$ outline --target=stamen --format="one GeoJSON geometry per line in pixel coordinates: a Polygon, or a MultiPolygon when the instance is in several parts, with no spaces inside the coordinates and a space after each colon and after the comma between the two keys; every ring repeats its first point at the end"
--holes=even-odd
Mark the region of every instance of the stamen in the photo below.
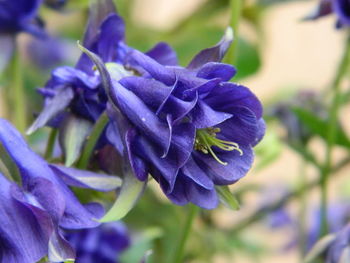
{"type": "Polygon", "coordinates": [[[243,153],[238,144],[234,142],[222,140],[217,138],[215,135],[221,131],[220,128],[214,127],[209,127],[211,128],[202,129],[198,129],[196,133],[197,133],[197,137],[195,141],[195,150],[201,151],[205,154],[206,154],[210,153],[214,159],[223,165],[227,165],[227,162],[222,162],[216,154],[212,148],[212,146],[218,147],[220,149],[226,151],[233,151],[235,150],[239,152],[242,157],[243,153]]]}

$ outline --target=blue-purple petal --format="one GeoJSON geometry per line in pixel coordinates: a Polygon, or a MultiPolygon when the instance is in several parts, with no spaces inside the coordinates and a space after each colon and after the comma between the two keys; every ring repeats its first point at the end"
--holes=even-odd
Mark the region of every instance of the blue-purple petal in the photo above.
{"type": "Polygon", "coordinates": [[[159,63],[166,66],[174,66],[178,65],[178,61],[176,53],[171,46],[170,47],[167,43],[161,42],[157,44],[152,48],[152,49],[145,53],[147,55],[155,60],[159,63]]]}
{"type": "Polygon", "coordinates": [[[208,79],[220,78],[222,82],[223,81],[228,81],[235,75],[236,71],[236,70],[232,65],[214,62],[210,62],[205,64],[200,68],[199,69],[197,73],[197,77],[208,79]]]}

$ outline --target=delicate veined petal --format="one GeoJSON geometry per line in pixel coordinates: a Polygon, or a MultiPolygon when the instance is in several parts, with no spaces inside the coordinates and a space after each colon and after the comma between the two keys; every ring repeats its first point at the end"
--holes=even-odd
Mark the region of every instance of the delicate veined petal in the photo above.
{"type": "Polygon", "coordinates": [[[199,102],[192,112],[191,114],[193,123],[196,127],[198,129],[206,128],[214,126],[219,124],[232,117],[232,114],[225,112],[215,111],[204,102],[200,101],[199,102]]]}
{"type": "Polygon", "coordinates": [[[171,192],[165,192],[167,196],[170,200],[176,204],[180,205],[184,205],[190,202],[199,206],[206,209],[211,209],[215,208],[218,204],[218,198],[215,189],[208,190],[199,186],[189,178],[180,173],[173,189],[171,192]]]}
{"type": "Polygon", "coordinates": [[[12,197],[11,188],[13,187],[17,188],[17,186],[11,183],[0,173],[0,212],[1,216],[0,233],[0,254],[3,262],[18,262],[29,263],[36,262],[46,255],[47,251],[47,244],[48,238],[39,225],[34,214],[25,206],[12,197]]]}
{"type": "Polygon", "coordinates": [[[194,181],[195,183],[204,188],[208,190],[212,190],[214,187],[214,185],[212,181],[206,174],[195,162],[191,157],[186,164],[181,169],[184,175],[188,177],[194,181]]]}
{"type": "Polygon", "coordinates": [[[235,151],[226,152],[220,153],[220,159],[228,164],[222,165],[209,155],[197,152],[194,153],[194,159],[198,164],[208,175],[212,179],[214,183],[220,185],[224,185],[231,184],[242,178],[250,169],[253,162],[254,155],[252,150],[249,146],[239,145],[243,153],[243,157],[239,152],[235,151]]]}
{"type": "Polygon", "coordinates": [[[262,112],[263,112],[261,103],[255,95],[247,88],[243,86],[232,83],[222,83],[219,88],[212,90],[209,96],[204,99],[206,103],[214,109],[218,111],[222,111],[226,112],[233,113],[235,108],[239,107],[243,107],[247,108],[252,111],[255,115],[258,120],[262,117],[262,112]]]}
{"type": "Polygon", "coordinates": [[[220,131],[218,134],[218,138],[221,139],[234,142],[240,145],[250,145],[252,146],[256,144],[257,140],[261,139],[263,132],[258,129],[263,128],[259,124],[253,112],[246,108],[237,108],[234,113],[232,117],[224,122],[223,122],[216,126],[220,131]]]}

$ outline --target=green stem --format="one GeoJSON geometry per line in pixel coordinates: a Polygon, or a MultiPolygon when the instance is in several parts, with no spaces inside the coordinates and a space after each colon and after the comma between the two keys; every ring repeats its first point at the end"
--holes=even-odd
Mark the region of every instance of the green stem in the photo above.
{"type": "MultiPolygon", "coordinates": [[[[301,191],[299,197],[299,205],[300,203],[299,212],[298,228],[299,236],[299,248],[301,259],[303,259],[305,255],[306,249],[306,226],[307,204],[307,198],[306,193],[305,191],[301,191]]],[[[299,181],[300,188],[304,188],[305,189],[307,183],[306,176],[306,171],[307,163],[305,160],[301,160],[300,169],[300,183],[299,181]]]]}
{"type": "Polygon", "coordinates": [[[181,263],[183,262],[185,246],[187,241],[190,234],[194,219],[199,211],[199,207],[192,205],[191,204],[189,212],[188,213],[185,224],[182,230],[180,238],[174,253],[173,258],[170,262],[175,263],[181,263]]]}
{"type": "Polygon", "coordinates": [[[14,179],[11,175],[9,171],[6,166],[1,159],[0,157],[0,173],[1,173],[10,180],[13,181],[14,181],[14,179]]]}
{"type": "Polygon", "coordinates": [[[97,142],[100,137],[101,134],[105,128],[109,120],[109,119],[106,113],[103,113],[99,118],[96,123],[88,139],[82,152],[82,155],[77,165],[78,168],[82,169],[86,169],[90,160],[92,154],[97,142]]]}
{"type": "Polygon", "coordinates": [[[232,28],[234,32],[234,40],[226,56],[225,60],[229,63],[234,64],[236,60],[237,56],[237,50],[239,39],[238,40],[239,30],[239,22],[241,17],[242,7],[243,5],[242,0],[230,0],[230,8],[231,12],[230,25],[232,28]]]}
{"type": "Polygon", "coordinates": [[[58,133],[57,129],[52,128],[49,135],[44,156],[45,159],[48,160],[52,158],[52,156],[56,139],[57,133],[58,133]]]}
{"type": "Polygon", "coordinates": [[[14,122],[18,130],[22,133],[24,133],[27,126],[26,113],[26,107],[25,92],[23,83],[22,68],[20,56],[18,49],[14,54],[13,58],[11,71],[12,75],[12,86],[11,88],[13,92],[12,95],[13,110],[13,114],[14,122]]]}
{"type": "Polygon", "coordinates": [[[328,183],[331,172],[332,156],[332,152],[337,131],[337,117],[340,104],[341,87],[341,83],[345,75],[346,75],[350,59],[350,38],[349,36],[346,46],[341,62],[338,68],[337,74],[334,80],[332,87],[333,96],[329,112],[329,118],[327,131],[326,151],[324,165],[321,171],[321,227],[320,236],[323,236],[328,233],[327,211],[328,201],[328,183]]]}

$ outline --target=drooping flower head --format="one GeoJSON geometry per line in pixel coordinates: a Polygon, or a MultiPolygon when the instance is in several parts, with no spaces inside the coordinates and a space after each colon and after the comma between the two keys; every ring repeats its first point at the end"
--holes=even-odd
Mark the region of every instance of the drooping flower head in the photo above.
{"type": "Polygon", "coordinates": [[[97,262],[110,263],[119,263],[118,255],[130,246],[130,238],[126,226],[120,222],[114,222],[112,223],[103,224],[97,228],[75,231],[70,232],[66,235],[67,239],[74,248],[76,252],[76,263],[93,263],[97,262]]]}
{"type": "Polygon", "coordinates": [[[102,191],[108,191],[114,189],[121,184],[118,178],[75,169],[57,165],[49,164],[39,156],[31,150],[18,131],[6,120],[0,118],[0,142],[18,168],[22,183],[22,187],[17,186],[14,182],[10,182],[1,175],[0,193],[0,210],[2,214],[0,221],[0,257],[2,262],[34,262],[47,254],[51,262],[59,262],[75,258],[75,252],[62,235],[61,229],[81,229],[99,226],[97,219],[103,217],[104,209],[100,204],[94,203],[82,205],[67,185],[85,188],[90,188],[102,191]],[[21,226],[24,215],[28,221],[21,226]]]}
{"type": "Polygon", "coordinates": [[[334,13],[336,16],[337,22],[336,24],[338,28],[342,27],[346,27],[350,26],[350,1],[348,0],[320,0],[319,4],[313,12],[304,19],[309,20],[314,20],[327,15],[334,13]]]}
{"type": "Polygon", "coordinates": [[[247,88],[239,84],[228,82],[234,75],[236,71],[234,67],[219,62],[223,57],[232,39],[232,31],[228,30],[219,44],[198,54],[186,68],[162,65],[146,54],[133,50],[125,57],[127,68],[141,75],[115,79],[110,71],[111,86],[110,91],[111,105],[109,114],[115,125],[114,135],[107,134],[116,148],[121,149],[128,158],[135,176],[140,180],[146,180],[150,173],[158,182],[169,199],[176,204],[183,205],[190,202],[207,209],[215,208],[219,202],[215,187],[235,183],[247,173],[253,162],[253,155],[252,147],[258,143],[264,134],[265,128],[262,118],[262,106],[254,94],[247,88]],[[121,119],[125,120],[120,124],[121,119]]]}

